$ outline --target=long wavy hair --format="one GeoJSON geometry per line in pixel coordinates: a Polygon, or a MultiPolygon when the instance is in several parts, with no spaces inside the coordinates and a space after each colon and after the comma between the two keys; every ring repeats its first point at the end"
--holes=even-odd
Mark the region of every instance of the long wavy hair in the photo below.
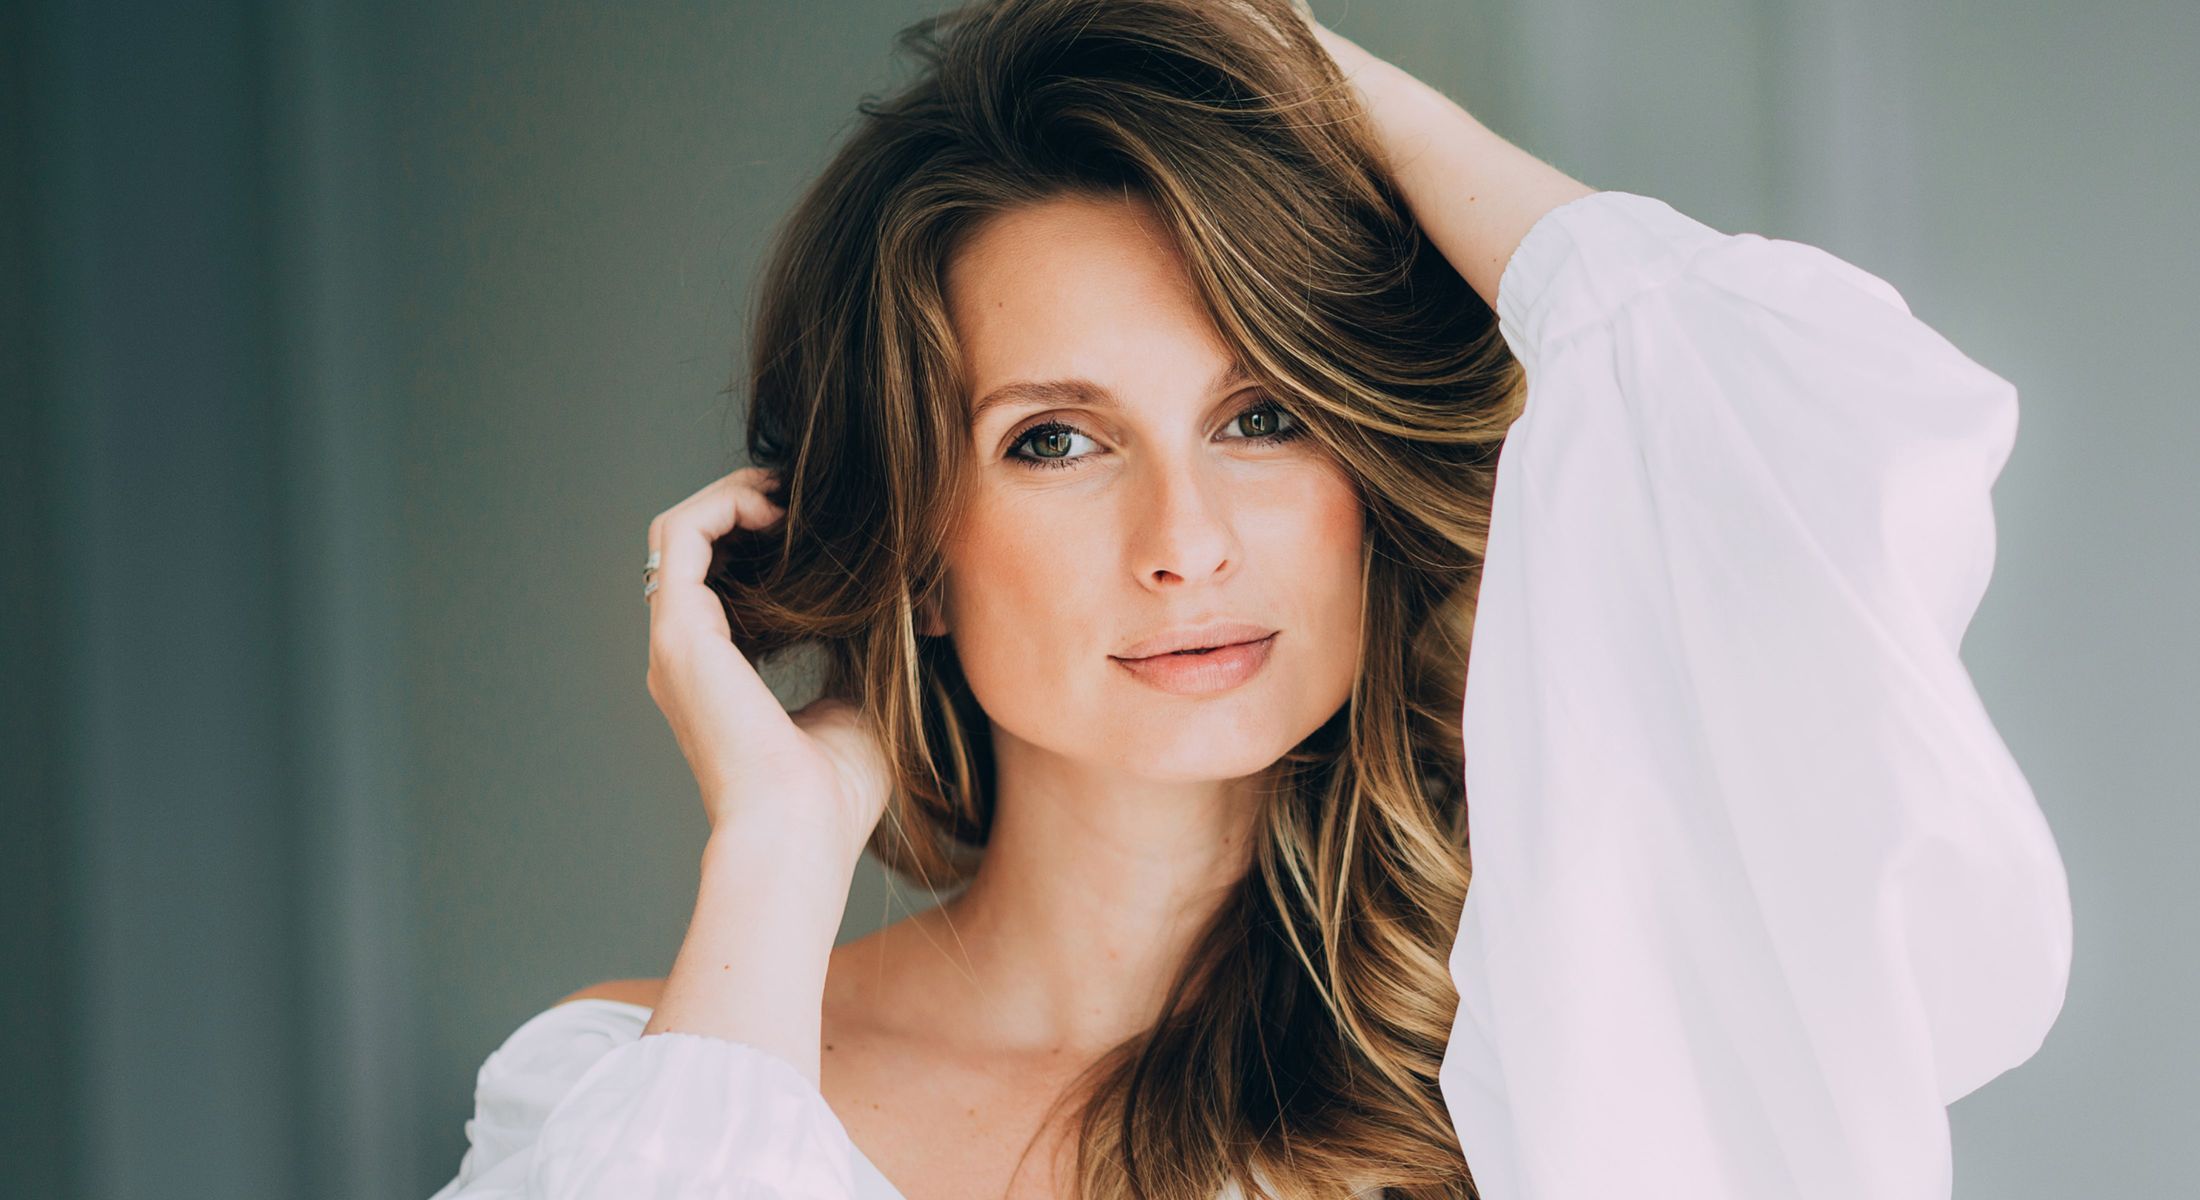
{"type": "Polygon", "coordinates": [[[821,649],[823,691],[857,703],[885,737],[898,782],[868,849],[904,881],[936,890],[966,881],[983,855],[994,811],[989,724],[960,672],[951,638],[919,635],[918,611],[942,581],[942,552],[969,475],[968,388],[944,297],[944,268],[964,238],[989,216],[1065,193],[1139,198],[1161,216],[1222,339],[1356,479],[1366,507],[1364,656],[1349,702],[1277,764],[1249,869],[1182,963],[1155,1025],[1112,1050],[1080,1079],[1076,1181],[1088,1200],[1210,1200],[1233,1181],[1252,1197],[1476,1197],[1437,1082],[1457,998],[1446,964],[1471,875],[1460,728],[1466,667],[1499,447],[1524,398],[1523,376],[1488,308],[1421,232],[1387,175],[1364,110],[1288,0],[997,0],[920,19],[895,39],[923,68],[889,97],[863,96],[854,128],[778,231],[755,308],[748,367],[748,457],[782,473],[783,522],[721,542],[711,574],[741,649],[756,663],[801,644],[821,649]]]}

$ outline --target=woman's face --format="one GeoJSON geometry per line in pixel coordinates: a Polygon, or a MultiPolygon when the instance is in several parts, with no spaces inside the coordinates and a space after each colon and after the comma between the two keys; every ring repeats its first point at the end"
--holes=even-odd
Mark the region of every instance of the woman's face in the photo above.
{"type": "Polygon", "coordinates": [[[1158,780],[1236,779],[1261,771],[1327,720],[1348,699],[1359,658],[1363,513],[1355,486],[1324,448],[1250,381],[1229,374],[1233,359],[1205,315],[1164,229],[1143,201],[1062,197],[995,216],[968,239],[947,271],[948,305],[970,371],[975,487],[947,553],[944,624],[928,617],[926,633],[949,632],[974,694],[991,719],[996,743],[1017,738],[1044,753],[1158,780]],[[1272,636],[1213,654],[1128,663],[1148,640],[1219,623],[1244,627],[1196,642],[1272,636]]]}

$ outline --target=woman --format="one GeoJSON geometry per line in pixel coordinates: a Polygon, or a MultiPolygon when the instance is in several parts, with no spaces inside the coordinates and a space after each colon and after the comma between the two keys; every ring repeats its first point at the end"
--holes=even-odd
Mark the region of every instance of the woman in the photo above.
{"type": "Polygon", "coordinates": [[[651,690],[696,775],[712,823],[692,925],[667,978],[592,987],[528,1020],[481,1066],[468,1155],[438,1200],[499,1197],[1462,1196],[1914,1197],[1949,1193],[1944,1105],[2032,1054],[2060,1009],[2071,947],[2067,892],[2054,842],[1956,654],[1992,566],[1991,486],[2014,440],[2016,391],[1918,322],[1889,285],[1808,245],[1715,231],[1646,196],[1592,189],[1501,140],[1440,95],[1276,0],[1002,0],[914,26],[928,69],[906,92],[876,104],[783,230],[755,332],[749,466],[650,523],[651,690]],[[910,880],[961,889],[937,908],[833,949],[849,878],[865,845],[910,880]],[[825,698],[788,715],[750,665],[801,641],[826,650],[825,698]]]}

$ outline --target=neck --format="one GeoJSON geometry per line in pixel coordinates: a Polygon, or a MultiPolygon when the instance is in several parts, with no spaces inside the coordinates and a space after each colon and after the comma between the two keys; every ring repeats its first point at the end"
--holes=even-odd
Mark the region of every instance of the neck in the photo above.
{"type": "Polygon", "coordinates": [[[1125,775],[1005,738],[996,741],[996,809],[982,864],[968,887],[941,907],[942,924],[952,931],[943,948],[968,968],[972,1020],[992,1037],[1024,1048],[1100,1051],[1150,1026],[1193,939],[1247,869],[1259,797],[1251,780],[1161,781],[1125,775]]]}

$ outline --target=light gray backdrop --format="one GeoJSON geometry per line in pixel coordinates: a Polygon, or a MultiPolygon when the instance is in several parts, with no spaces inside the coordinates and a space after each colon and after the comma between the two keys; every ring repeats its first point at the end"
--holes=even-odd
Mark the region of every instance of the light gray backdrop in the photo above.
{"type": "MultiPolygon", "coordinates": [[[[750,280],[768,233],[869,93],[899,78],[888,39],[926,3],[33,2],[0,8],[0,389],[1,681],[6,1078],[0,1195],[128,1198],[423,1197],[456,1169],[475,1066],[518,1021],[590,981],[665,972],[689,911],[702,823],[691,780],[641,681],[646,620],[637,578],[648,517],[734,464],[740,423],[728,400],[750,280]]],[[[1817,242],[1896,283],[1921,317],[2022,389],[2021,432],[1997,493],[2000,562],[1964,650],[1983,696],[2038,792],[2069,865],[2079,934],[2069,1007],[2037,1058],[1953,1107],[1959,1198],[2194,1195],[2200,1111],[2193,739],[2200,583],[2194,195],[2200,192],[2200,7],[2189,0],[1737,0],[1329,3],[1316,8],[1336,28],[1444,87],[1496,129],[1593,184],[1653,194],[1716,226],[1817,242]]],[[[907,911],[868,873],[850,904],[849,934],[907,911]]]]}

